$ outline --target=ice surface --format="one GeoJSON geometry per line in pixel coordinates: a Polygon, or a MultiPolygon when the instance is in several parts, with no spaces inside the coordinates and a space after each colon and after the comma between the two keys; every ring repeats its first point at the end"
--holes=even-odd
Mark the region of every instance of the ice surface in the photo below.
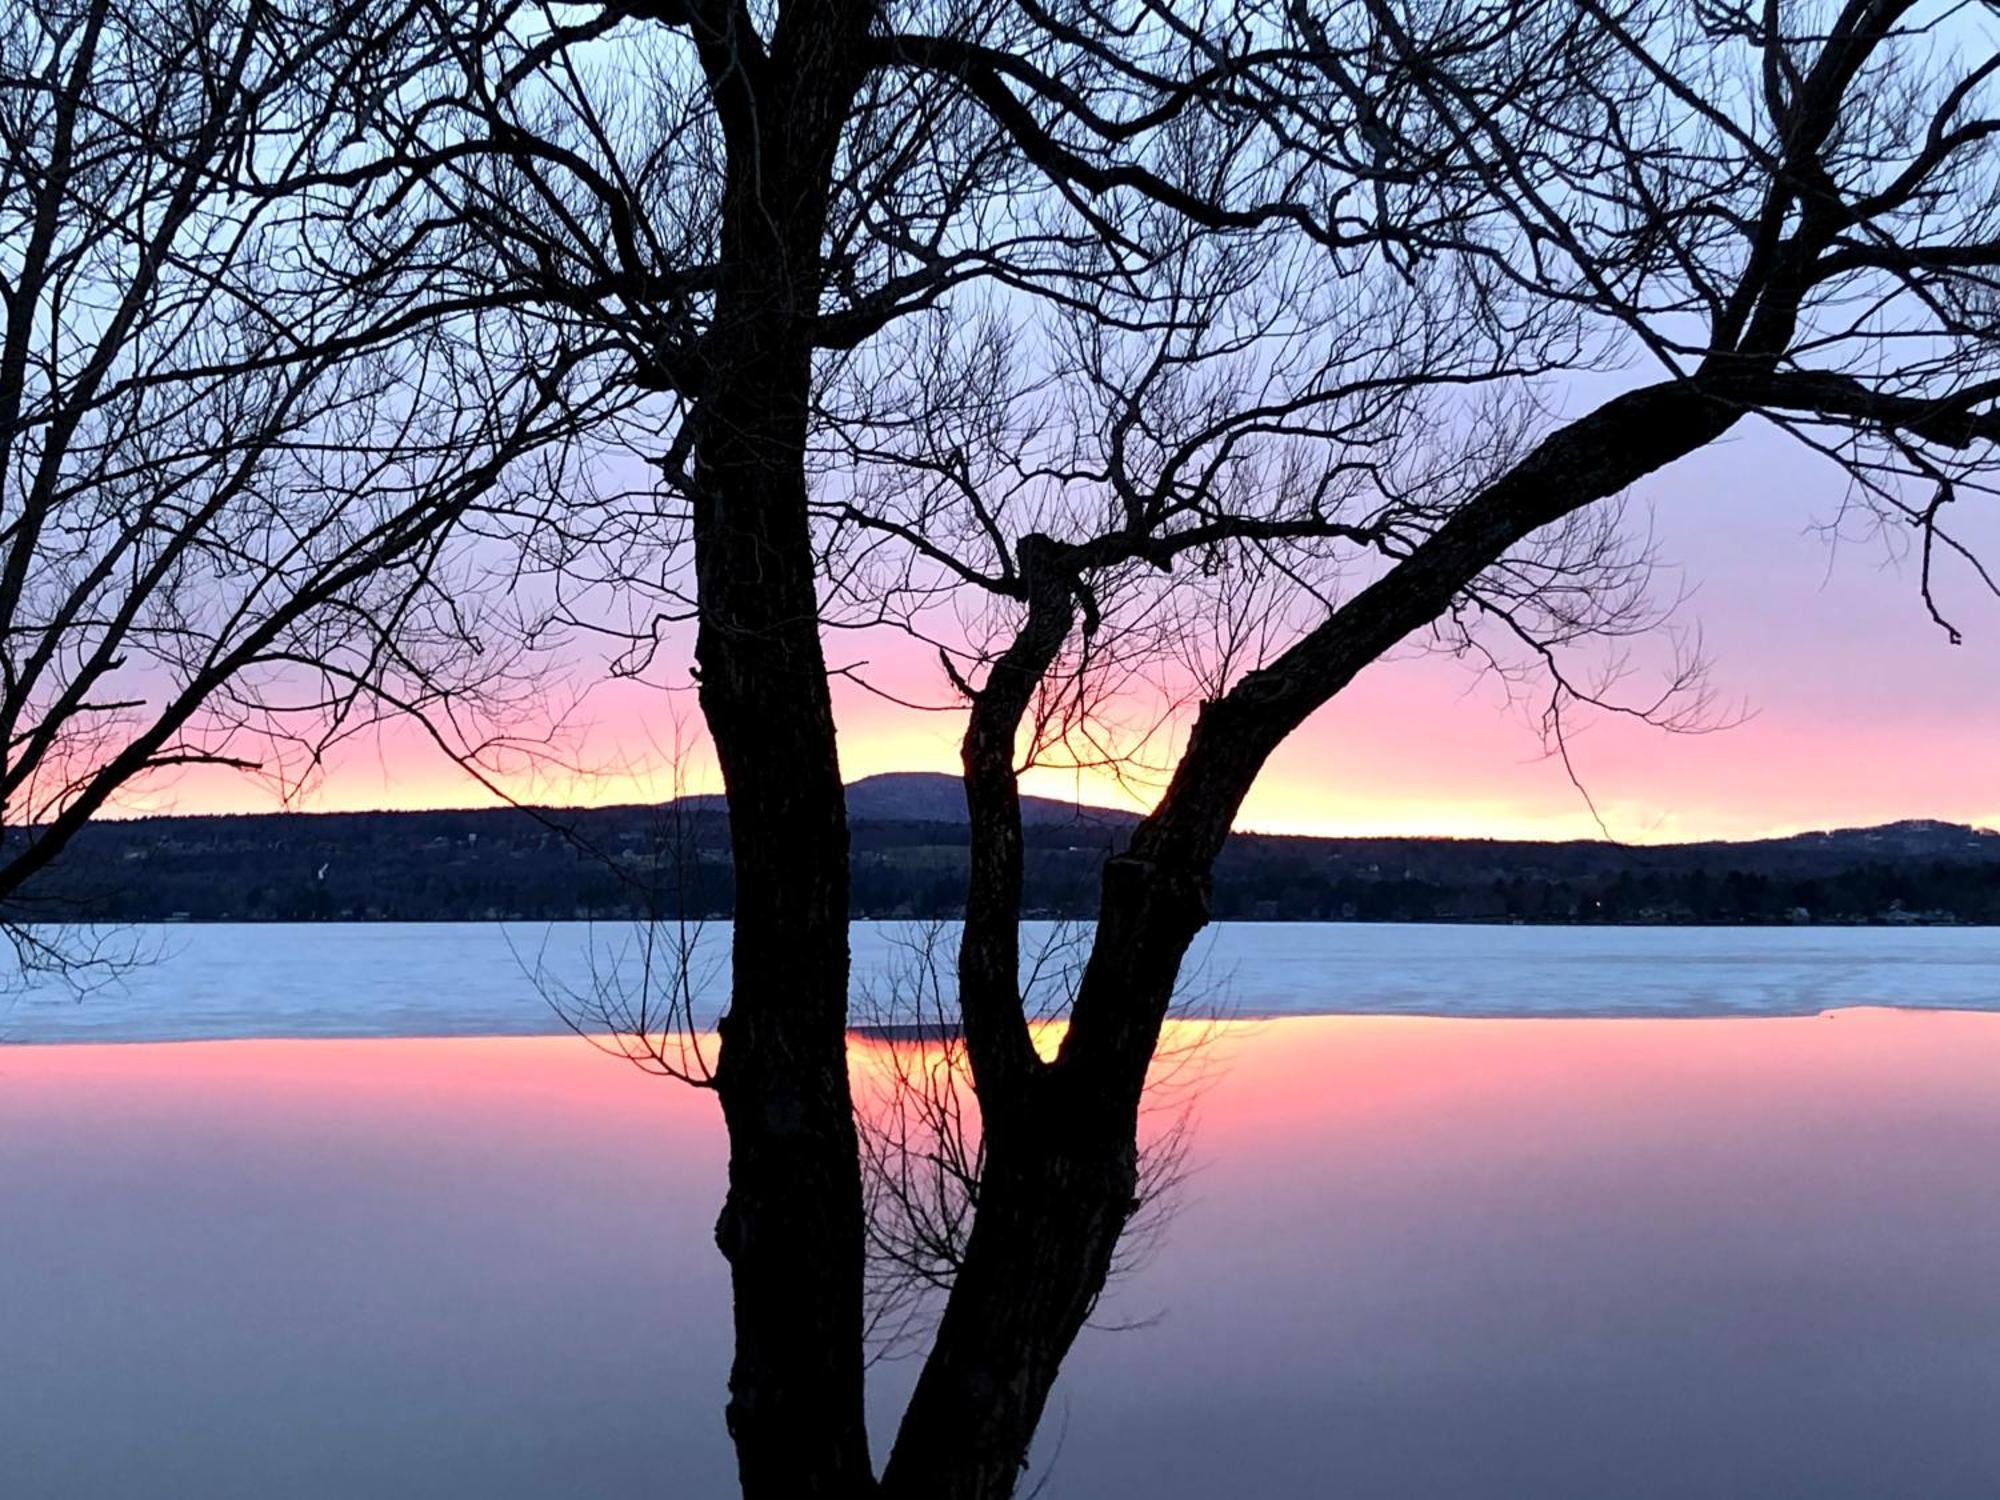
{"type": "MultiPolygon", "coordinates": [[[[1184,971],[1185,1005],[1191,1012],[1232,1015],[1384,1013],[1490,1016],[1791,1014],[1866,1005],[2000,1011],[2000,929],[1593,928],[1289,923],[1216,925],[1199,939],[1184,971]]],[[[0,994],[0,1040],[11,1042],[176,1040],[257,1037],[542,1035],[566,1030],[543,990],[551,985],[580,996],[609,981],[633,991],[643,976],[642,946],[628,926],[569,924],[219,924],[131,928],[108,938],[110,950],[137,960],[86,993],[46,979],[0,994]]],[[[923,930],[909,923],[859,922],[852,931],[856,997],[882,993],[909,965],[923,930]]],[[[724,997],[729,929],[721,923],[702,933],[695,962],[700,1019],[712,1021],[724,997]]],[[[1051,923],[1033,923],[1023,936],[1027,961],[1064,934],[1051,923]]],[[[1060,954],[1047,962],[1039,988],[1059,992],[1063,965],[1060,954]]],[[[936,951],[950,984],[949,931],[936,951]]]]}
{"type": "MultiPolygon", "coordinates": [[[[2000,1488],[2000,1016],[1864,1009],[1823,1018],[1531,1023],[1336,1017],[1222,1028],[1203,1066],[1187,1185],[1160,1238],[1113,1287],[1064,1368],[1023,1493],[1072,1500],[1993,1500],[2000,1488]]],[[[723,1128],[712,1096],[650,1078],[569,1038],[20,1048],[0,1052],[0,1492],[9,1500],[708,1500],[734,1493],[722,1413],[729,1363],[729,1280],[711,1232],[726,1186],[723,1128]]],[[[876,1454],[886,1451],[916,1360],[872,1368],[876,1454]]]]}

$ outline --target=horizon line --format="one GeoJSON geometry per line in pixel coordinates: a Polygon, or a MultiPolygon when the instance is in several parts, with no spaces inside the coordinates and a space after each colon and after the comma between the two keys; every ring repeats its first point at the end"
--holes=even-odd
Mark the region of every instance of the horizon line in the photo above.
{"type": "MultiPolygon", "coordinates": [[[[1266,838],[1356,842],[1392,842],[1528,844],[1595,844],[1632,848],[1666,848],[1702,845],[1745,845],[1840,833],[1866,833],[1911,826],[1959,829],[1978,836],[2000,836],[2000,828],[1948,818],[1915,814],[1873,823],[1824,823],[1744,836],[1721,835],[1654,841],[1623,840],[1609,835],[1536,837],[1475,832],[1459,833],[1301,831],[1242,824],[1232,826],[1231,834],[1266,838]]],[[[283,805],[262,809],[196,810],[192,811],[107,809],[91,821],[121,823],[267,818],[373,817],[442,814],[618,812],[624,810],[656,810],[682,803],[725,801],[723,791],[696,791],[655,801],[566,802],[498,799],[482,804],[309,808],[283,805]]],[[[1098,813],[1137,820],[1148,815],[1145,809],[1074,800],[1023,790],[1022,800],[1070,807],[1080,813],[1098,813]]],[[[876,771],[843,783],[845,789],[892,778],[917,777],[958,782],[960,778],[947,771],[876,771]]],[[[931,818],[886,819],[876,818],[855,821],[954,822],[931,818]]]]}

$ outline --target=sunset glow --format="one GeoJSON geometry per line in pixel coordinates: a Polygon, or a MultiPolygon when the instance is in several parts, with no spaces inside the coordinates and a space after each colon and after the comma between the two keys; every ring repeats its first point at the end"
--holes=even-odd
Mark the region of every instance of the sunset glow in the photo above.
{"type": "MultiPolygon", "coordinates": [[[[1675,619],[1711,663],[1713,733],[1673,734],[1602,712],[1577,718],[1571,762],[1611,836],[1637,843],[1758,836],[1922,817],[2000,826],[2000,604],[1946,568],[1939,584],[1967,643],[1954,648],[1925,611],[1905,537],[1827,534],[1844,492],[1839,475],[1767,430],[1752,430],[1657,475],[1638,490],[1632,526],[1649,526],[1664,566],[1656,592],[1688,597],[1675,619]]],[[[1531,681],[1512,694],[1468,664],[1406,648],[1363,674],[1276,753],[1242,811],[1239,827],[1279,833],[1574,838],[1602,836],[1589,805],[1537,732],[1541,687],[1531,681]]],[[[570,806],[649,802],[721,785],[703,744],[685,643],[663,653],[652,683],[605,681],[601,662],[581,652],[554,666],[567,697],[554,743],[503,757],[498,783],[519,799],[570,806]]],[[[846,779],[893,771],[956,772],[961,718],[932,648],[889,631],[829,633],[835,700],[846,779]]],[[[392,724],[343,744],[291,805],[307,811],[489,806],[494,799],[413,726],[392,724]]],[[[125,798],[120,812],[268,812],[284,804],[266,783],[235,773],[203,770],[150,784],[125,798]]],[[[1030,769],[1025,790],[1089,803],[1143,809],[1164,785],[1175,743],[1162,739],[1122,772],[1030,769]]],[[[1629,697],[1645,697],[1663,641],[1638,642],[1629,697]]],[[[2000,538],[2000,518],[1970,531],[2000,538]]]]}

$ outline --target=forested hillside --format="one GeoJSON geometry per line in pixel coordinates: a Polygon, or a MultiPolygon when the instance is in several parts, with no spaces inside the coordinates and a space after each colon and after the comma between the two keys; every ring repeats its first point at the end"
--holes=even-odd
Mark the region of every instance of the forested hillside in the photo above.
{"type": "MultiPolygon", "coordinates": [[[[171,817],[94,824],[16,908],[21,916],[51,920],[386,920],[605,919],[728,912],[733,893],[724,816],[714,798],[692,798],[664,807],[171,817]]],[[[1336,839],[1237,834],[1219,862],[1212,905],[1218,919],[1411,921],[1708,922],[2000,921],[2000,835],[1948,824],[1916,822],[1755,842],[1632,847],[1594,841],[1552,843],[1433,839],[1336,839]]],[[[954,779],[910,774],[870,778],[851,787],[854,913],[874,917],[954,916],[962,898],[967,836],[954,779]]],[[[1136,819],[1124,812],[1027,799],[1029,914],[1087,917],[1094,909],[1098,869],[1136,819]]]]}

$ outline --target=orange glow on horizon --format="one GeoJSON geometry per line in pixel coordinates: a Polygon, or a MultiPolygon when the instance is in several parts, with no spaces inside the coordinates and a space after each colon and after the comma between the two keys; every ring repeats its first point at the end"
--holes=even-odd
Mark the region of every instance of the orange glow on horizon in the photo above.
{"type": "MultiPolygon", "coordinates": [[[[1245,802],[1236,825],[1247,831],[1319,836],[1410,836],[1550,840],[1612,838],[1634,844],[1753,838],[1926,817],[1989,827],[2000,823],[2000,775],[1989,749],[2000,733],[2000,698],[1988,659],[1969,653],[1915,658],[1936,681],[1865,675],[1804,683],[1784,676],[1760,698],[1765,712],[1715,734],[1675,737],[1622,718],[1588,720],[1570,746],[1588,801],[1533,731],[1533,715],[1453,662],[1423,657],[1373,667],[1279,748],[1245,802]]],[[[494,778],[507,797],[533,804],[582,807],[667,801],[678,792],[715,793],[722,787],[688,696],[623,684],[598,698],[557,754],[510,756],[494,778]],[[694,745],[676,767],[671,744],[694,745]]],[[[338,748],[316,779],[286,801],[267,781],[237,773],[190,769],[128,793],[111,815],[439,809],[491,806],[498,800],[412,726],[391,724],[338,748]]],[[[961,714],[901,707],[843,681],[835,692],[843,775],[850,781],[893,771],[957,774],[961,714]]],[[[1060,800],[1144,812],[1164,789],[1178,745],[1170,736],[1147,750],[1146,762],[1119,769],[1036,767],[1024,773],[1023,791],[1060,800]]],[[[886,649],[877,653],[882,685],[918,704],[945,702],[935,663],[886,649]]]]}
{"type": "MultiPolygon", "coordinates": [[[[1756,839],[1921,817],[2000,828],[2000,806],[1973,787],[1943,805],[1915,802],[1903,784],[1881,786],[1863,797],[1836,783],[1819,795],[1809,781],[1789,789],[1781,801],[1760,799],[1747,806],[1711,805],[1702,813],[1680,812],[1637,797],[1597,796],[1601,826],[1573,788],[1509,786],[1442,787],[1430,792],[1398,784],[1392,770],[1377,780],[1366,766],[1335,783],[1298,772],[1289,761],[1314,757],[1314,746],[1281,755],[1249,796],[1235,824],[1240,831],[1304,837],[1420,837],[1547,841],[1612,838],[1630,844],[1756,839]]],[[[412,754],[381,765],[342,765],[289,799],[262,781],[233,772],[191,773],[130,793],[104,815],[113,818],[188,815],[455,810],[503,805],[467,773],[434,753],[412,754]]],[[[508,798],[530,805],[579,808],[658,804],[682,794],[719,794],[723,784],[710,763],[677,772],[665,765],[606,772],[536,770],[495,779],[508,798]]],[[[1022,777],[1024,794],[1143,814],[1164,788],[1165,777],[1036,767],[1022,777]]],[[[885,773],[916,771],[953,775],[958,769],[951,747],[900,738],[879,742],[852,735],[842,741],[844,777],[850,781],[885,773]]]]}
{"type": "MultiPolygon", "coordinates": [[[[1778,434],[1748,428],[1639,486],[1650,538],[1692,597],[1678,624],[1700,630],[1721,732],[1674,736],[1614,715],[1579,715],[1568,747],[1589,802],[1535,732],[1546,683],[1508,687],[1418,640],[1365,671],[1278,749],[1241,810],[1239,828],[1289,834],[1557,839],[1612,837],[1631,844],[1749,838],[1917,818],[2000,825],[2000,605],[1958,577],[1949,609],[1967,644],[1953,650],[1924,609],[1912,559],[1885,545],[1802,536],[1840,506],[1843,481],[1778,434]]],[[[670,746],[700,729],[687,641],[663,644],[654,684],[607,679],[600,660],[550,662],[549,716],[562,724],[559,755],[514,758],[497,778],[511,798],[567,806],[663,801],[677,790],[719,791],[712,763],[700,754],[675,773],[670,746]]],[[[962,714],[931,646],[891,629],[826,632],[843,771],[849,780],[890,771],[956,772],[962,714]]],[[[320,775],[288,804],[308,811],[489,807],[494,798],[408,725],[391,725],[338,746],[320,775]]],[[[287,803],[256,777],[189,770],[128,793],[115,814],[272,811],[287,803]]],[[[1030,793],[1119,808],[1145,808],[1163,788],[1176,746],[1167,734],[1128,773],[1034,769],[1023,783],[1030,793]]],[[[1640,641],[1623,700],[1645,702],[1657,688],[1662,641],[1640,641]]],[[[1991,545],[1991,521],[1968,540],[1991,545]]],[[[1602,661],[1571,662],[1585,679],[1602,661]]]]}

